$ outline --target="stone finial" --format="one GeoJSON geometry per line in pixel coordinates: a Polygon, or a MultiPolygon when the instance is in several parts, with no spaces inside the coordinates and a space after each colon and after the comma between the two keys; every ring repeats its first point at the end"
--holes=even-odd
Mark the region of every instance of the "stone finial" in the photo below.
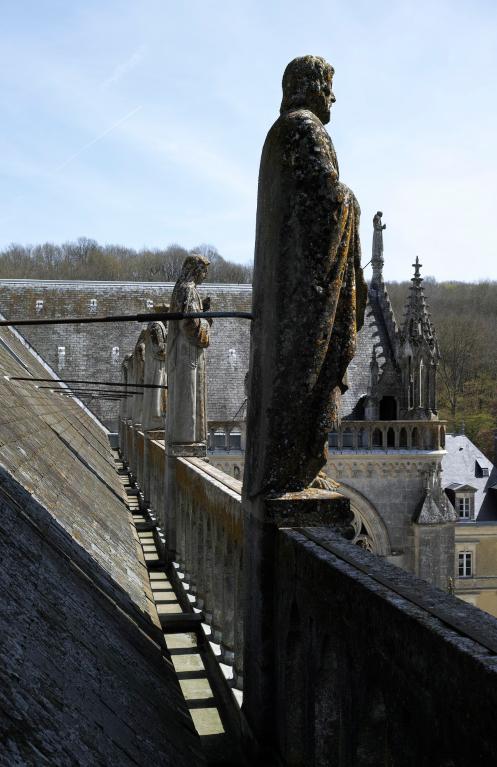
{"type": "Polygon", "coordinates": [[[438,349],[436,337],[424,293],[423,282],[420,271],[422,266],[417,255],[413,265],[414,271],[414,275],[411,279],[411,285],[407,299],[402,332],[403,339],[418,344],[424,340],[430,348],[434,350],[438,357],[438,349]]]}
{"type": "Polygon", "coordinates": [[[372,253],[372,266],[373,270],[372,283],[372,287],[377,288],[383,281],[383,273],[382,273],[384,264],[383,249],[383,231],[386,227],[386,224],[382,224],[382,219],[383,213],[378,210],[373,219],[373,230],[372,253]]]}

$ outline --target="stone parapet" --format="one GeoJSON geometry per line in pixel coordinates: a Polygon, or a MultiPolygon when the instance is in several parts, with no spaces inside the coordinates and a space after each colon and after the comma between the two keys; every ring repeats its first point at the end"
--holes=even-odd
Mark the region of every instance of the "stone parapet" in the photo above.
{"type": "Polygon", "coordinates": [[[362,452],[383,450],[434,451],[443,450],[445,445],[446,421],[408,420],[397,420],[393,421],[377,420],[343,420],[338,429],[329,435],[329,452],[352,451],[362,452]]]}
{"type": "Polygon", "coordinates": [[[340,764],[344,767],[390,764],[405,767],[417,764],[485,767],[495,762],[493,713],[497,700],[497,621],[434,588],[423,581],[344,541],[326,529],[305,530],[280,530],[278,546],[278,576],[274,620],[276,643],[276,679],[273,703],[275,710],[274,745],[281,763],[294,765],[340,764]]]}

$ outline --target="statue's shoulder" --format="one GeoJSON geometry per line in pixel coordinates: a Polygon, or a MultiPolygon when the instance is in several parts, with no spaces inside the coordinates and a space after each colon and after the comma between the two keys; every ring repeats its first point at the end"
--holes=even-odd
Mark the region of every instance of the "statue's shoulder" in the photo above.
{"type": "Polygon", "coordinates": [[[306,109],[296,109],[282,113],[269,132],[266,143],[270,146],[278,145],[285,154],[289,152],[293,155],[295,153],[303,158],[311,154],[321,154],[323,158],[331,154],[334,158],[334,153],[330,137],[321,121],[314,113],[306,109]]]}

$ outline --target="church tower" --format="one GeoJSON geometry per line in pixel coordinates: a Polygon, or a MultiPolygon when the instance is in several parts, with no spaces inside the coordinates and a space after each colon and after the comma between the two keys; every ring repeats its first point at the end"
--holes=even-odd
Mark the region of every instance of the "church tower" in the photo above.
{"type": "Polygon", "coordinates": [[[417,256],[414,266],[414,274],[406,303],[403,325],[400,334],[400,363],[402,375],[401,417],[410,420],[432,420],[437,418],[436,387],[436,377],[440,354],[437,340],[424,294],[423,279],[420,273],[421,265],[417,256]]]}

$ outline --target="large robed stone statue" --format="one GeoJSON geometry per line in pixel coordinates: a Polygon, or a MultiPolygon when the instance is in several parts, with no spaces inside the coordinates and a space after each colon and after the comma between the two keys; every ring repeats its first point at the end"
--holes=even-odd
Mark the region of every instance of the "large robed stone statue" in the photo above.
{"type": "MultiPolygon", "coordinates": [[[[144,384],[158,387],[166,385],[167,378],[166,373],[166,353],[167,333],[165,324],[156,320],[148,325],[145,338],[145,355],[144,384]]],[[[144,430],[164,430],[165,420],[167,394],[167,390],[163,388],[145,388],[143,392],[143,405],[142,426],[144,430]]],[[[167,312],[170,307],[166,307],[167,312]]]]}
{"type": "MultiPolygon", "coordinates": [[[[168,322],[167,364],[168,404],[166,423],[166,439],[168,444],[182,444],[205,443],[207,434],[206,411],[206,374],[205,349],[209,344],[209,333],[210,325],[207,319],[200,318],[168,322]]],[[[197,287],[206,277],[209,264],[208,259],[200,255],[191,255],[186,258],[172,294],[170,312],[203,312],[208,304],[208,298],[202,302],[197,287]]]]}
{"type": "Polygon", "coordinates": [[[327,434],[337,419],[340,395],[346,388],[344,377],[355,350],[356,333],[362,322],[366,293],[360,262],[359,221],[360,209],[354,194],[340,181],[337,157],[331,140],[324,126],[330,120],[330,109],[335,100],[332,90],[333,68],[321,57],[305,56],[294,60],[287,66],[283,78],[283,98],[279,118],[269,131],[262,153],[259,178],[253,294],[253,313],[245,479],[245,496],[305,489],[314,482],[325,463],[327,434]]]}

